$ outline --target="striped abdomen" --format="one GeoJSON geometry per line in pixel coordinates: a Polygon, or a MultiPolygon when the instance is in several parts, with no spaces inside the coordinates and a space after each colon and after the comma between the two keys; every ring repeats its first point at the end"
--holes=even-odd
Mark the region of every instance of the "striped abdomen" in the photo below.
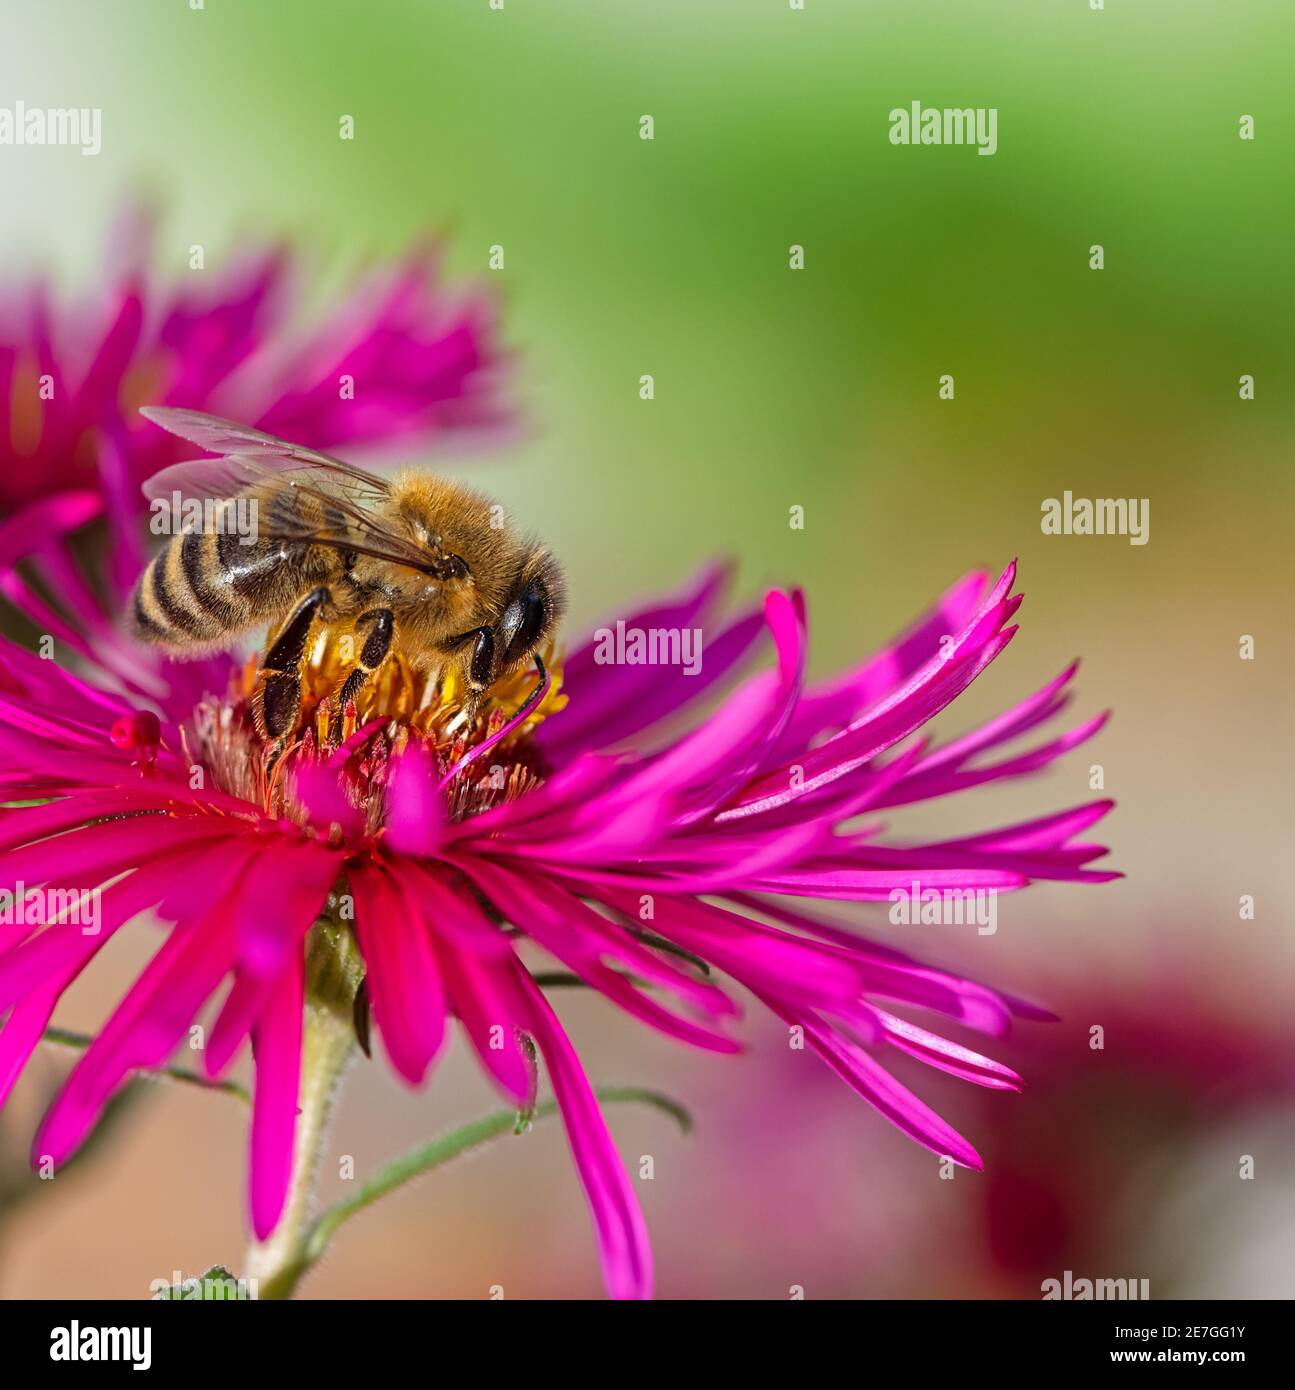
{"type": "Polygon", "coordinates": [[[336,554],[285,539],[319,529],[323,509],[311,499],[297,496],[291,488],[272,488],[242,495],[240,503],[250,503],[260,524],[255,531],[213,528],[190,530],[174,537],[151,561],[134,590],[133,615],[136,634],[146,642],[178,650],[216,645],[246,629],[277,618],[336,563],[336,554]]]}
{"type": "Polygon", "coordinates": [[[218,646],[244,630],[283,618],[311,588],[327,582],[345,586],[355,554],[337,541],[346,534],[346,517],[325,498],[271,482],[224,501],[227,512],[215,514],[204,527],[178,534],[154,557],[135,588],[133,612],[136,633],[143,641],[177,650],[218,646]],[[317,544],[315,538],[325,535],[332,538],[317,544]]]}
{"type": "Polygon", "coordinates": [[[255,623],[263,612],[268,589],[279,589],[269,568],[284,564],[281,546],[260,541],[250,546],[242,546],[238,535],[193,531],[175,537],[151,561],[136,586],[133,604],[135,633],[146,642],[177,648],[213,644],[255,623]]]}

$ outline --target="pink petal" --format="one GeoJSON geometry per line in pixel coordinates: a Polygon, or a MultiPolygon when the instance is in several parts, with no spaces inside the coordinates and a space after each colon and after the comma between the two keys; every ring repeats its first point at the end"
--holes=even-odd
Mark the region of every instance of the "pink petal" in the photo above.
{"type": "Polygon", "coordinates": [[[365,867],[350,870],[349,881],[356,900],[356,928],[366,967],[366,981],[374,1016],[395,1070],[414,1085],[421,1084],[444,1039],[446,1002],[431,938],[421,917],[411,910],[397,880],[382,869],[365,867]]]}
{"type": "MultiPolygon", "coordinates": [[[[732,1039],[676,1015],[639,990],[623,974],[609,968],[601,959],[608,946],[607,934],[598,930],[596,922],[612,925],[560,890],[477,861],[465,867],[504,915],[515,924],[524,922],[527,934],[589,984],[633,1016],[682,1041],[713,1050],[731,1052],[741,1049],[732,1039]]],[[[630,946],[620,945],[618,952],[656,979],[673,977],[676,986],[687,981],[678,971],[664,972],[661,962],[640,946],[635,952],[630,946]]],[[[716,996],[727,1013],[734,1011],[731,1002],[712,986],[698,986],[688,981],[692,998],[703,991],[708,1003],[716,996]]]]}
{"type": "Polygon", "coordinates": [[[934,1066],[975,1084],[994,1089],[1021,1090],[1021,1078],[1013,1071],[1002,1064],[881,1010],[876,1011],[892,1045],[934,1066]]]}
{"type": "Polygon", "coordinates": [[[55,493],[29,505],[15,515],[0,521],[0,569],[9,569],[27,554],[49,544],[51,540],[66,531],[77,528],[97,516],[102,511],[102,501],[95,493],[87,491],[55,493]]]}
{"type": "Polygon", "coordinates": [[[523,1103],[529,1096],[532,1080],[530,1066],[517,1040],[526,1007],[517,987],[510,943],[506,956],[491,958],[474,949],[459,949],[442,929],[447,922],[458,934],[488,929],[507,944],[507,938],[488,922],[477,903],[464,892],[448,887],[433,875],[426,875],[416,892],[408,892],[407,900],[415,911],[421,911],[426,930],[431,934],[448,998],[468,1037],[491,1077],[510,1098],[523,1103]]]}
{"type": "Polygon", "coordinates": [[[254,860],[240,886],[236,916],[241,962],[253,975],[278,980],[305,933],[318,918],[342,868],[342,855],[315,842],[294,840],[285,835],[269,835],[262,840],[263,852],[254,860]]]}
{"type": "Polygon", "coordinates": [[[178,1044],[201,1006],[214,991],[233,963],[234,937],[228,907],[220,902],[203,918],[175,928],[74,1068],[42,1124],[33,1146],[33,1164],[47,1155],[57,1166],[82,1142],[108,1100],[131,1069],[161,1066],[178,1044]]]}
{"type": "Polygon", "coordinates": [[[62,981],[56,985],[47,985],[16,1004],[6,1021],[0,1027],[0,1108],[4,1105],[31,1055],[42,1038],[64,987],[62,981]]]}
{"type": "Polygon", "coordinates": [[[769,1006],[790,1025],[800,1025],[811,1047],[846,1083],[899,1129],[924,1147],[963,1166],[981,1170],[983,1164],[974,1148],[923,1102],[903,1086],[859,1046],[845,1039],[812,1014],[790,1011],[769,997],[769,1006]]]}
{"type": "Polygon", "coordinates": [[[388,797],[387,838],[393,850],[416,857],[435,855],[444,838],[444,813],[435,770],[421,745],[412,740],[406,750],[394,763],[388,797]]]}
{"type": "Polygon", "coordinates": [[[364,829],[365,820],[364,813],[347,798],[337,772],[327,765],[316,762],[300,762],[294,768],[292,774],[293,790],[311,817],[311,822],[325,832],[332,823],[336,823],[346,837],[359,836],[364,829]]]}
{"type": "Polygon", "coordinates": [[[589,1202],[597,1234],[601,1264],[609,1295],[617,1299],[648,1299],[652,1292],[652,1258],[646,1227],[634,1188],[618,1155],[592,1089],[574,1051],[543,994],[519,965],[516,973],[528,1001],[527,1022],[546,1063],[573,1154],[589,1202]]]}
{"type": "Polygon", "coordinates": [[[250,1148],[252,1226],[258,1240],[267,1240],[281,1217],[291,1182],[301,1076],[304,997],[304,962],[302,952],[294,952],[272,992],[254,1030],[255,1077],[250,1148]]]}

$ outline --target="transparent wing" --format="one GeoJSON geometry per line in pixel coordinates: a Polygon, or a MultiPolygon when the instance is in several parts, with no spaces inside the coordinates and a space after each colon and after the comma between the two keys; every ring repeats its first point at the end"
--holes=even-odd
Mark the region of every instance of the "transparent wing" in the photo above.
{"type": "Polygon", "coordinates": [[[391,495],[385,480],[338,460],[230,422],[188,410],[149,408],[141,412],[162,427],[207,449],[232,451],[221,457],[185,461],[162,469],[144,482],[143,491],[149,499],[168,499],[176,492],[186,499],[225,499],[267,485],[258,514],[259,535],[276,541],[334,546],[437,575],[445,571],[450,558],[436,545],[421,546],[386,526],[371,508],[391,495]],[[302,508],[298,502],[305,497],[320,505],[302,508]]]}
{"type": "Polygon", "coordinates": [[[378,515],[346,495],[331,477],[316,470],[271,474],[277,484],[261,507],[258,523],[261,536],[277,541],[328,545],[439,575],[447,558],[438,546],[423,546],[390,529],[378,515]],[[304,498],[319,503],[318,507],[308,507],[304,516],[298,502],[304,498]]]}
{"type": "MultiPolygon", "coordinates": [[[[160,407],[144,407],[140,413],[163,429],[212,453],[255,460],[270,472],[304,467],[321,469],[338,478],[348,480],[351,485],[384,496],[390,489],[385,480],[334,457],[275,437],[237,423],[192,410],[160,407]]],[[[164,469],[145,485],[146,495],[154,495],[148,489],[167,475],[171,469],[164,469]]],[[[192,464],[177,464],[174,468],[189,468],[192,464]]]]}

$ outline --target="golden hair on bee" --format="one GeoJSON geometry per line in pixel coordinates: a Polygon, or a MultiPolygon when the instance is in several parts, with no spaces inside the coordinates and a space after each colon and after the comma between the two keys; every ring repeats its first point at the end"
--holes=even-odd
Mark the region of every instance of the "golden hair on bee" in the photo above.
{"type": "Polygon", "coordinates": [[[356,660],[335,696],[337,714],[395,650],[417,669],[454,667],[473,696],[531,660],[563,615],[566,593],[560,566],[545,546],[516,532],[500,506],[483,494],[428,471],[406,470],[387,480],[331,457],[226,421],[186,410],[145,409],[148,419],[219,456],[165,468],[144,486],[157,514],[187,495],[228,503],[217,515],[233,522],[176,528],[137,582],[132,607],[135,635],[180,657],[207,653],[262,625],[270,634],[258,682],[256,716],[271,739],[289,736],[302,709],[301,665],[318,624],[344,625],[355,632],[356,660]]]}

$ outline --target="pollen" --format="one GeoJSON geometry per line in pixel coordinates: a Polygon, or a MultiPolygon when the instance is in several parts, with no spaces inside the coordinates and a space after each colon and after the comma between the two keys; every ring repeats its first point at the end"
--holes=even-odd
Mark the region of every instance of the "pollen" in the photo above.
{"type": "Polygon", "coordinates": [[[562,658],[550,642],[541,652],[548,682],[544,695],[519,721],[518,716],[537,692],[537,669],[529,667],[502,677],[475,699],[456,668],[415,663],[407,652],[395,649],[338,714],[337,694],[355,665],[361,638],[349,627],[323,629],[315,638],[302,665],[302,706],[295,729],[279,744],[258,732],[254,711],[263,657],[252,656],[236,678],[226,699],[201,703],[192,726],[197,751],[223,790],[261,803],[268,814],[306,823],[309,816],[291,795],[292,770],[306,762],[328,762],[338,769],[353,804],[365,814],[369,832],[379,833],[384,819],[386,786],[393,760],[417,740],[429,752],[442,779],[448,820],[461,820],[518,797],[544,780],[543,762],[531,736],[545,719],[564,708],[568,698],[562,691],[562,658]],[[489,742],[488,757],[473,760],[473,750],[489,742]]]}

